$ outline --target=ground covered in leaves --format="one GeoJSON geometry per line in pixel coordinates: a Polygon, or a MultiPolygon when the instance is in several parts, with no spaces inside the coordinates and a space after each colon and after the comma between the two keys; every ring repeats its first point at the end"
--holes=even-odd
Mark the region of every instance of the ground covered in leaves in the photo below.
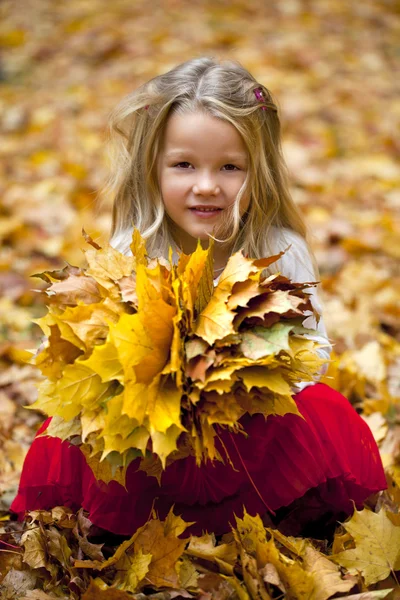
{"type": "Polygon", "coordinates": [[[390,571],[398,570],[400,481],[399,418],[400,390],[399,157],[398,41],[400,22],[397,6],[389,0],[364,2],[287,0],[277,3],[230,1],[188,3],[174,0],[159,4],[121,0],[72,1],[56,7],[50,0],[38,0],[20,5],[5,1],[0,8],[1,81],[0,254],[0,507],[3,523],[0,552],[0,576],[3,598],[46,598],[50,597],[123,598],[134,591],[139,598],[168,586],[153,577],[174,572],[174,584],[158,597],[197,596],[212,598],[323,598],[361,593],[383,597],[398,584],[390,571]],[[89,538],[85,515],[68,515],[65,510],[32,515],[23,530],[9,521],[8,509],[17,488],[24,456],[43,417],[22,407],[36,401],[38,370],[28,363],[42,333],[33,321],[46,313],[42,281],[29,277],[34,273],[83,263],[81,226],[98,242],[106,241],[110,223],[110,201],[96,202],[108,169],[104,145],[107,114],[122,97],[141,82],[189,58],[200,54],[239,59],[276,97],[282,112],[285,155],[292,175],[292,194],[303,210],[314,236],[313,246],[320,264],[325,323],[334,345],[333,361],[324,381],[347,396],[369,424],[378,443],[388,479],[388,491],[337,531],[334,544],[288,539],[263,528],[256,522],[239,523],[227,540],[213,540],[212,536],[183,542],[178,532],[185,526],[174,516],[164,525],[155,520],[124,546],[89,538]],[[155,566],[162,561],[146,543],[150,535],[167,540],[174,531],[174,554],[164,571],[155,566]]]}

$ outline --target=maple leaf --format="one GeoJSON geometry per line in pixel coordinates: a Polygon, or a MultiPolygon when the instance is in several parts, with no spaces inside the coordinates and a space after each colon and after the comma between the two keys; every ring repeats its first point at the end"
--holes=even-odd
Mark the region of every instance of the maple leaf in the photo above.
{"type": "Polygon", "coordinates": [[[113,585],[124,591],[136,592],[140,583],[149,572],[149,567],[154,555],[150,553],[144,554],[141,548],[133,554],[125,553],[123,555],[115,565],[117,572],[113,585]]]}
{"type": "Polygon", "coordinates": [[[212,345],[217,339],[220,339],[234,332],[233,323],[235,313],[227,308],[226,304],[229,299],[233,285],[237,282],[248,280],[249,275],[255,274],[257,270],[253,265],[253,261],[244,259],[242,254],[238,252],[231,256],[220,278],[218,285],[205,309],[199,314],[196,325],[194,329],[194,333],[205,340],[208,344],[212,345]]]}
{"type": "Polygon", "coordinates": [[[400,569],[400,526],[392,523],[387,514],[382,508],[377,514],[367,509],[359,511],[356,510],[350,520],[346,521],[343,526],[353,539],[355,547],[337,553],[332,556],[332,560],[345,567],[353,574],[361,572],[367,586],[387,578],[390,573],[400,569]]]}
{"type": "Polygon", "coordinates": [[[150,584],[160,587],[179,588],[179,574],[178,561],[182,555],[188,540],[177,537],[192,523],[185,523],[179,516],[175,516],[171,509],[164,523],[154,518],[144,526],[134,540],[134,549],[135,553],[140,552],[151,555],[151,560],[148,566],[148,571],[145,577],[145,581],[150,584]]]}
{"type": "Polygon", "coordinates": [[[191,536],[189,545],[185,551],[185,553],[192,557],[198,558],[212,562],[217,565],[220,571],[227,575],[232,575],[234,571],[234,566],[237,560],[238,552],[236,545],[233,540],[230,544],[222,544],[216,545],[215,535],[211,534],[206,534],[200,537],[191,536]]]}
{"type": "Polygon", "coordinates": [[[33,529],[28,529],[22,536],[21,543],[24,547],[23,561],[31,567],[35,569],[47,566],[47,555],[45,543],[42,533],[37,527],[33,529]]]}
{"type": "Polygon", "coordinates": [[[102,289],[95,280],[88,276],[80,269],[75,269],[69,265],[66,268],[68,274],[60,281],[55,281],[47,288],[46,293],[49,297],[50,304],[53,296],[57,296],[57,305],[61,307],[64,305],[75,305],[79,303],[88,304],[99,303],[102,299],[102,289]]]}

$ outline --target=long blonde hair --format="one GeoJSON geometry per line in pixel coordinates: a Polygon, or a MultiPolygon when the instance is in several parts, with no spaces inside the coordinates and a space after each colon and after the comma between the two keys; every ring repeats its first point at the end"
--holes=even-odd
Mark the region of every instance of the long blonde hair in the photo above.
{"type": "MultiPolygon", "coordinates": [[[[247,256],[258,258],[270,255],[275,250],[271,244],[273,238],[272,231],[288,229],[300,235],[308,245],[309,236],[302,214],[290,195],[288,170],[283,156],[281,144],[281,126],[277,106],[269,90],[261,84],[238,62],[229,60],[219,62],[213,58],[202,57],[189,60],[143,84],[121,102],[112,113],[109,120],[110,176],[105,188],[113,196],[113,208],[110,244],[124,253],[129,253],[133,227],[137,228],[145,239],[148,256],[168,258],[169,246],[177,247],[172,235],[173,224],[165,211],[157,175],[157,162],[167,121],[170,115],[199,111],[228,122],[237,129],[247,148],[249,163],[246,179],[238,194],[236,201],[211,237],[232,248],[231,253],[242,249],[247,256]],[[240,201],[245,192],[250,194],[249,208],[241,218],[239,212],[240,201]],[[257,100],[253,91],[261,87],[264,103],[257,100]]],[[[316,278],[319,274],[314,255],[309,247],[316,278]]]]}

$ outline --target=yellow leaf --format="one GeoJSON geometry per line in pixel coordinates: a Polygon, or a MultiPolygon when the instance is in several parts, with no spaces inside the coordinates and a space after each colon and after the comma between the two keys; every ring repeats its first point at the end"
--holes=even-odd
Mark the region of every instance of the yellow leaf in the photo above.
{"type": "Polygon", "coordinates": [[[164,469],[166,465],[166,460],[169,455],[170,454],[177,449],[177,440],[179,436],[182,431],[182,427],[172,424],[168,428],[165,432],[153,431],[152,434],[153,450],[159,457],[161,461],[164,469]]]}
{"type": "Polygon", "coordinates": [[[234,567],[238,557],[238,550],[234,541],[228,544],[222,544],[216,545],[216,542],[214,534],[206,534],[200,537],[191,536],[190,541],[185,553],[196,558],[198,558],[209,561],[217,565],[220,571],[227,575],[233,575],[234,567]]]}
{"type": "Polygon", "coordinates": [[[104,432],[102,435],[104,442],[104,449],[100,460],[104,460],[111,452],[118,452],[122,456],[121,460],[125,463],[126,454],[129,450],[134,448],[141,451],[143,455],[145,454],[147,445],[150,435],[145,427],[136,427],[128,437],[124,438],[116,431],[112,434],[108,436],[104,432]]]}
{"type": "Polygon", "coordinates": [[[126,379],[123,396],[124,400],[123,402],[122,413],[133,419],[135,419],[139,425],[143,424],[148,410],[148,404],[150,396],[153,393],[152,390],[158,384],[158,380],[149,385],[142,383],[136,383],[126,379]]]}
{"type": "Polygon", "coordinates": [[[76,307],[67,307],[64,312],[57,317],[57,322],[60,327],[60,321],[69,326],[76,337],[84,343],[85,348],[89,349],[97,343],[106,339],[110,323],[117,323],[119,316],[113,309],[108,307],[105,303],[87,305],[80,305],[76,307]]]}
{"type": "Polygon", "coordinates": [[[108,483],[111,481],[116,481],[125,487],[125,482],[127,466],[115,468],[113,468],[111,464],[107,459],[101,460],[101,455],[97,453],[93,455],[91,447],[86,444],[81,444],[80,449],[85,456],[86,462],[91,469],[96,479],[108,483]]]}
{"type": "Polygon", "coordinates": [[[357,584],[357,578],[342,579],[339,569],[331,560],[319,552],[308,543],[302,555],[304,570],[313,575],[314,575],[314,588],[312,596],[312,600],[326,600],[335,594],[340,592],[342,593],[347,592],[357,584]]]}
{"type": "Polygon", "coordinates": [[[278,394],[283,395],[289,395],[292,393],[291,386],[284,379],[282,373],[278,369],[273,370],[267,369],[261,366],[255,366],[253,367],[248,367],[238,370],[237,374],[242,380],[246,387],[247,391],[251,391],[252,387],[265,387],[278,394]]]}
{"type": "MultiPolygon", "coordinates": [[[[220,395],[226,394],[230,392],[234,383],[235,383],[235,379],[233,377],[232,380],[227,380],[207,381],[203,388],[204,392],[209,392],[216,391],[220,395]]],[[[198,384],[198,386],[201,390],[201,384],[198,384]]]]}
{"type": "Polygon", "coordinates": [[[57,414],[67,420],[70,420],[78,414],[82,406],[90,410],[94,410],[99,406],[109,387],[109,383],[103,383],[98,375],[83,365],[76,364],[67,366],[64,371],[63,377],[57,382],[55,390],[59,400],[57,414]]]}
{"type": "Polygon", "coordinates": [[[378,514],[366,509],[355,511],[351,519],[342,524],[353,539],[356,547],[333,555],[332,559],[340,565],[348,569],[350,573],[356,574],[359,570],[364,578],[366,586],[376,583],[388,577],[391,572],[400,569],[400,526],[395,526],[382,508],[378,514]]]}
{"type": "Polygon", "coordinates": [[[133,554],[127,552],[126,551],[115,565],[117,573],[112,586],[116,586],[120,590],[131,592],[136,592],[140,583],[148,573],[150,564],[153,558],[151,553],[143,554],[141,547],[139,550],[133,554]]]}
{"type": "Polygon", "coordinates": [[[250,274],[256,273],[257,269],[253,265],[253,261],[244,258],[242,252],[238,251],[230,257],[218,283],[208,304],[199,315],[194,327],[194,333],[212,345],[215,341],[235,332],[233,325],[233,321],[235,313],[227,308],[226,304],[231,294],[233,285],[237,282],[247,280],[250,274]]]}
{"type": "Polygon", "coordinates": [[[182,393],[170,376],[156,377],[153,384],[148,388],[149,400],[148,413],[153,431],[165,433],[173,424],[182,431],[184,429],[180,422],[180,404],[182,393]]]}
{"type": "Polygon", "coordinates": [[[180,516],[173,513],[173,506],[167,516],[164,522],[164,536],[178,536],[182,534],[190,525],[194,524],[194,522],[185,522],[180,516]]]}
{"type": "Polygon", "coordinates": [[[88,436],[92,433],[103,429],[105,420],[105,416],[103,412],[99,410],[90,411],[88,410],[81,414],[82,440],[84,443],[88,436]]]}
{"type": "Polygon", "coordinates": [[[109,336],[104,344],[94,346],[92,353],[89,358],[76,360],[76,364],[81,364],[87,367],[99,375],[103,383],[110,381],[114,379],[123,382],[123,370],[120,362],[118,353],[116,348],[110,339],[109,336]]]}
{"type": "Polygon", "coordinates": [[[138,382],[150,382],[154,376],[161,372],[167,362],[173,334],[173,328],[171,320],[175,310],[160,300],[148,306],[145,311],[133,315],[123,314],[116,325],[110,328],[110,340],[117,349],[120,362],[123,366],[125,374],[131,373],[133,367],[138,366],[135,370],[138,382]]]}
{"type": "Polygon", "coordinates": [[[42,374],[53,380],[59,379],[62,375],[63,370],[66,364],[70,364],[82,354],[82,351],[74,345],[61,337],[59,328],[53,324],[49,326],[50,334],[48,342],[48,346],[43,348],[37,355],[35,359],[35,365],[41,370],[42,374]]]}
{"type": "Polygon", "coordinates": [[[95,580],[91,579],[90,583],[88,588],[82,597],[82,600],[129,600],[132,598],[131,594],[124,591],[108,587],[100,578],[96,578],[95,580]]]}
{"type": "Polygon", "coordinates": [[[130,247],[132,254],[135,259],[136,264],[146,264],[146,243],[140,234],[139,230],[136,228],[134,228],[132,236],[132,241],[130,247]]]}
{"type": "Polygon", "coordinates": [[[146,583],[159,587],[177,588],[179,584],[178,561],[182,555],[187,542],[187,540],[178,538],[175,533],[174,527],[167,526],[155,518],[147,523],[140,531],[134,542],[134,549],[135,553],[141,551],[152,556],[148,572],[145,579],[146,583]]]}
{"type": "Polygon", "coordinates": [[[60,337],[76,347],[80,350],[84,352],[86,351],[86,346],[84,342],[75,334],[72,328],[68,323],[64,322],[62,318],[55,314],[52,315],[52,320],[57,326],[60,332],[60,337]]]}
{"type": "Polygon", "coordinates": [[[153,269],[149,268],[142,264],[138,264],[136,270],[136,292],[138,300],[138,309],[139,313],[147,310],[148,306],[155,302],[161,301],[166,304],[166,297],[169,295],[164,288],[165,280],[165,268],[159,262],[153,269]]]}
{"type": "Polygon", "coordinates": [[[81,425],[79,420],[76,416],[72,421],[66,421],[62,418],[57,415],[52,418],[52,419],[49,425],[45,431],[43,435],[47,435],[53,437],[57,437],[63,440],[66,440],[71,437],[81,435],[81,425]]]}
{"type": "MultiPolygon", "coordinates": [[[[190,256],[185,265],[185,271],[184,275],[188,283],[187,291],[185,285],[183,289],[183,296],[188,307],[189,317],[188,328],[193,329],[194,309],[198,315],[202,312],[209,302],[214,290],[213,279],[214,249],[214,240],[210,240],[208,249],[208,252],[202,250],[200,240],[198,240],[196,251],[190,256]],[[185,276],[188,271],[192,275],[190,279],[185,276]]],[[[181,262],[179,262],[178,269],[178,275],[181,263],[181,262]]]]}
{"type": "Polygon", "coordinates": [[[226,393],[221,395],[215,392],[209,392],[204,395],[204,401],[202,407],[202,411],[209,424],[218,423],[229,425],[233,427],[242,415],[244,411],[237,399],[235,393],[226,393]]]}
{"type": "Polygon", "coordinates": [[[98,282],[103,287],[110,291],[114,288],[116,281],[125,276],[129,276],[133,270],[135,265],[135,258],[127,256],[119,252],[109,245],[103,249],[99,249],[91,248],[84,251],[89,267],[86,273],[98,282]]]}
{"type": "Polygon", "coordinates": [[[179,587],[187,590],[189,589],[198,588],[198,582],[199,574],[190,560],[184,557],[178,565],[179,577],[179,587]]]}

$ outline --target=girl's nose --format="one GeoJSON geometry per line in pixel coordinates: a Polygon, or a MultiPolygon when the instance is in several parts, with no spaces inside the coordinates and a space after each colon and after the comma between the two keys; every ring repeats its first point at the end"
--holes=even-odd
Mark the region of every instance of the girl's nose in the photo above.
{"type": "Polygon", "coordinates": [[[214,178],[208,175],[199,176],[196,182],[193,186],[193,190],[194,194],[209,195],[217,195],[220,191],[219,185],[217,183],[214,178]]]}

